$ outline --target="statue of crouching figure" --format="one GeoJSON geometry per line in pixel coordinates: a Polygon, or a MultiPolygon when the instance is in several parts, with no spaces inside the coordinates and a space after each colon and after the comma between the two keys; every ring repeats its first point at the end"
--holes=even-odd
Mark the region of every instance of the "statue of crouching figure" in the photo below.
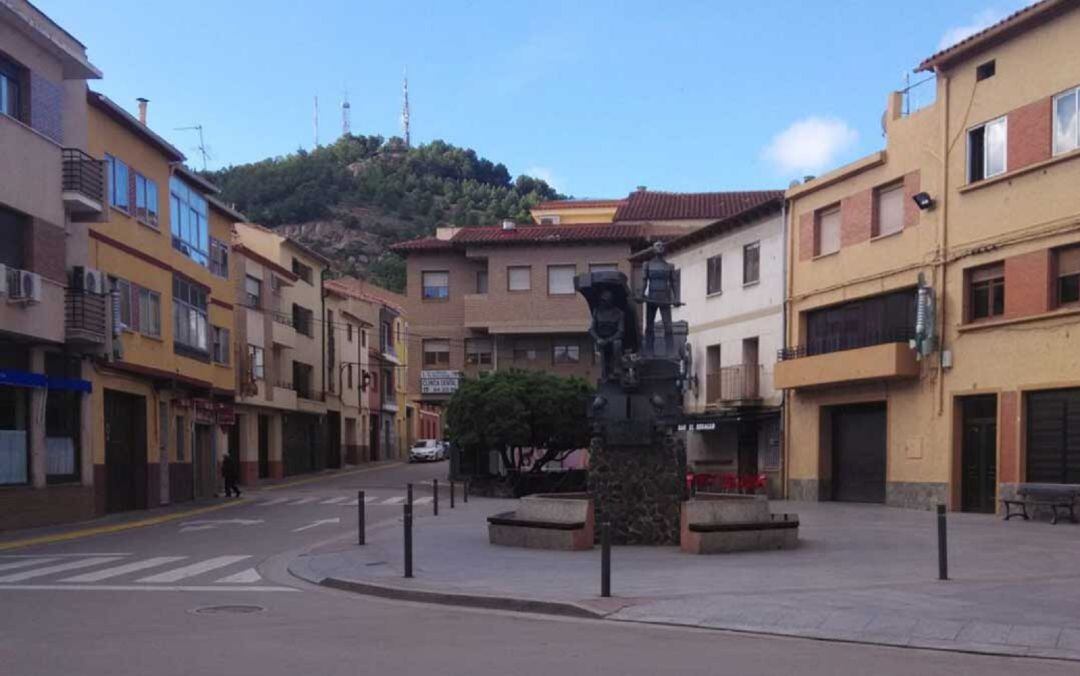
{"type": "Polygon", "coordinates": [[[619,378],[621,374],[621,367],[623,352],[623,340],[625,328],[625,314],[614,302],[612,291],[604,290],[600,293],[597,305],[592,314],[592,321],[589,331],[601,356],[601,380],[606,381],[619,378]]]}

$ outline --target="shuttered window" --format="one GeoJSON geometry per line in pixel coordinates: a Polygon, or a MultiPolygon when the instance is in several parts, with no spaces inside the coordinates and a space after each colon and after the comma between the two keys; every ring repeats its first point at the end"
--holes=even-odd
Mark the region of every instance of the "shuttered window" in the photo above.
{"type": "Polygon", "coordinates": [[[1067,249],[1063,249],[1056,252],[1057,283],[1057,296],[1059,304],[1067,304],[1080,302],[1080,247],[1072,247],[1067,249]]]}
{"type": "Polygon", "coordinates": [[[707,296],[722,292],[722,257],[718,255],[707,259],[707,296]]]}
{"type": "Polygon", "coordinates": [[[1038,483],[1080,483],[1080,389],[1072,389],[1031,393],[1027,395],[1027,472],[1026,481],[1038,483]]]}
{"type": "Polygon", "coordinates": [[[969,320],[974,321],[1004,315],[1005,292],[1004,265],[999,263],[974,269],[969,274],[969,320]]]}
{"type": "Polygon", "coordinates": [[[875,190],[875,217],[871,234],[875,237],[885,236],[901,231],[903,227],[903,218],[904,192],[902,184],[896,184],[875,190]]]}
{"type": "Polygon", "coordinates": [[[819,256],[837,252],[840,248],[840,207],[835,207],[818,213],[815,231],[815,255],[819,256]]]}

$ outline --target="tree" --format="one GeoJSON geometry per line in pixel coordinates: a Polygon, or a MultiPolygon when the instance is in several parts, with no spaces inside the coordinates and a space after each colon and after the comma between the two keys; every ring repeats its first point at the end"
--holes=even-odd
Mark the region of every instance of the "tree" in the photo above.
{"type": "Polygon", "coordinates": [[[564,460],[574,450],[589,446],[590,431],[586,411],[593,389],[585,380],[577,377],[564,378],[543,372],[512,369],[463,380],[446,407],[448,439],[466,453],[482,455],[491,450],[499,451],[505,467],[521,473],[527,458],[531,458],[530,472],[540,472],[547,463],[564,460]]]}

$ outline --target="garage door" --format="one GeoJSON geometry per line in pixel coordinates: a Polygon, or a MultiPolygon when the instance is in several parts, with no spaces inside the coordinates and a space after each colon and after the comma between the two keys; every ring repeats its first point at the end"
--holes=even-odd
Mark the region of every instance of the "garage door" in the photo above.
{"type": "Polygon", "coordinates": [[[1080,483],[1080,389],[1073,389],[1032,393],[1027,396],[1027,466],[1026,481],[1031,482],[1054,483],[1080,483]]]}
{"type": "Polygon", "coordinates": [[[884,404],[835,407],[832,412],[833,436],[833,499],[838,501],[884,503],[886,493],[886,410],[884,404]]]}

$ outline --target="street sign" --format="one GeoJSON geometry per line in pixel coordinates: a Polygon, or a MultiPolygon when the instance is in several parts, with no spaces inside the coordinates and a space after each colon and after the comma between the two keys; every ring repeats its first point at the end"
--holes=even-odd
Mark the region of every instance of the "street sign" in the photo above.
{"type": "Polygon", "coordinates": [[[460,383],[461,375],[461,371],[447,370],[423,370],[421,373],[421,394],[452,394],[457,390],[460,383]]]}

